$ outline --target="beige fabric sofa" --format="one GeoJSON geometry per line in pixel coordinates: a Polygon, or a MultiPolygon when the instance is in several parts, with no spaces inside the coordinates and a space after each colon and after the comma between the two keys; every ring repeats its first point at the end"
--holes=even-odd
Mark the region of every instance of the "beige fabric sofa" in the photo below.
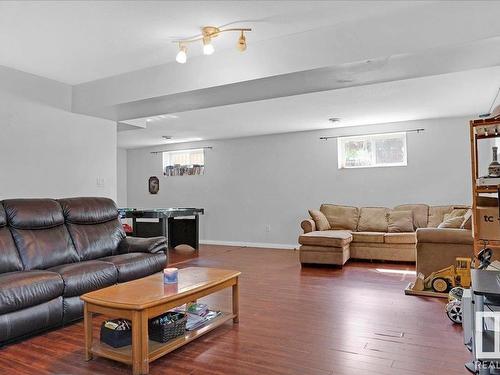
{"type": "Polygon", "coordinates": [[[432,206],[421,204],[412,204],[396,206],[392,209],[383,207],[365,207],[361,208],[328,204],[323,204],[319,210],[326,216],[332,229],[321,231],[316,230],[316,223],[311,219],[306,219],[300,223],[304,233],[299,236],[299,244],[300,260],[302,264],[311,263],[330,264],[343,266],[350,258],[374,260],[417,262],[417,269],[425,274],[453,264],[456,256],[470,255],[472,251],[472,231],[464,229],[442,229],[437,227],[443,220],[445,214],[450,213],[455,207],[466,207],[462,205],[432,206]],[[392,211],[411,211],[413,215],[413,232],[396,233],[388,232],[388,213],[392,211]]]}

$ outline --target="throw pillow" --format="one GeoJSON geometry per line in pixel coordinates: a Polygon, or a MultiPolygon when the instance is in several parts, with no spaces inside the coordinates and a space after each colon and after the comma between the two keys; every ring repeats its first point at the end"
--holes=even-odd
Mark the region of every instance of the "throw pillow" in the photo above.
{"type": "Polygon", "coordinates": [[[464,216],[464,220],[460,228],[462,229],[466,229],[471,230],[472,228],[472,211],[473,210],[469,209],[468,210],[464,216]]]}
{"type": "Polygon", "coordinates": [[[413,211],[391,211],[387,214],[388,226],[388,233],[414,232],[413,217],[413,211]]]}
{"type": "Polygon", "coordinates": [[[454,217],[446,219],[440,224],[439,223],[438,228],[450,228],[459,229],[464,221],[464,216],[457,216],[459,217],[454,217]]]}
{"type": "Polygon", "coordinates": [[[309,210],[309,213],[311,217],[314,221],[316,225],[316,229],[319,231],[322,231],[331,229],[330,225],[327,218],[321,211],[317,210],[309,210]]]}
{"type": "Polygon", "coordinates": [[[466,214],[469,209],[467,208],[453,208],[451,212],[447,214],[445,214],[443,218],[443,222],[449,219],[457,217],[462,217],[466,214]]]}

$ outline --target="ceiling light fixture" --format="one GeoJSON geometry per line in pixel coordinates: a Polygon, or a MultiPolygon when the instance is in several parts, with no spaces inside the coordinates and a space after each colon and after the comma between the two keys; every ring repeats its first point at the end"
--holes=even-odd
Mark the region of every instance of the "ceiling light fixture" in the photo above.
{"type": "Polygon", "coordinates": [[[204,55],[211,55],[214,53],[215,49],[212,43],[211,42],[211,38],[210,36],[206,36],[204,37],[203,38],[203,51],[204,55]]]}
{"type": "Polygon", "coordinates": [[[242,30],[240,36],[238,40],[237,47],[239,51],[244,52],[246,49],[247,48],[246,39],[242,30]]]}
{"type": "Polygon", "coordinates": [[[237,49],[242,52],[246,50],[247,48],[246,38],[244,33],[252,31],[252,28],[235,28],[223,29],[212,26],[204,26],[202,30],[201,34],[187,39],[175,40],[174,42],[179,44],[179,50],[176,57],[176,61],[182,64],[187,62],[187,49],[186,44],[195,42],[202,41],[203,45],[203,54],[208,55],[214,54],[215,50],[212,40],[224,32],[241,32],[237,42],[237,49]]]}
{"type": "Polygon", "coordinates": [[[176,56],[176,61],[181,64],[182,64],[186,63],[187,59],[187,47],[184,45],[180,43],[179,44],[179,50],[176,56]]]}

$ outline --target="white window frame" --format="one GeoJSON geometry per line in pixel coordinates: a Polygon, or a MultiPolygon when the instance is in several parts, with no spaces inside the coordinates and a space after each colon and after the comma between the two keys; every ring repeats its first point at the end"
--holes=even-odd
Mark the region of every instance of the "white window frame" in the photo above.
{"type": "Polygon", "coordinates": [[[385,133],[340,137],[337,138],[338,159],[338,169],[343,169],[375,168],[386,167],[396,167],[407,166],[407,132],[396,132],[392,133],[385,133]],[[400,136],[403,141],[403,151],[404,159],[402,162],[392,163],[385,163],[357,166],[349,166],[345,165],[345,144],[350,141],[360,141],[358,140],[372,142],[371,160],[375,162],[376,155],[375,140],[386,138],[394,138],[394,136],[400,136]]]}

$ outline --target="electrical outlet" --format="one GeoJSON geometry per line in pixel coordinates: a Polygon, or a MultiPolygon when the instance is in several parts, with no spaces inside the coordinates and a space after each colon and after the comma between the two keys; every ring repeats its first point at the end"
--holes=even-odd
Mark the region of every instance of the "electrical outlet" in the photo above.
{"type": "Polygon", "coordinates": [[[271,225],[269,224],[267,224],[265,228],[266,232],[268,232],[268,234],[271,230],[271,225]]]}

